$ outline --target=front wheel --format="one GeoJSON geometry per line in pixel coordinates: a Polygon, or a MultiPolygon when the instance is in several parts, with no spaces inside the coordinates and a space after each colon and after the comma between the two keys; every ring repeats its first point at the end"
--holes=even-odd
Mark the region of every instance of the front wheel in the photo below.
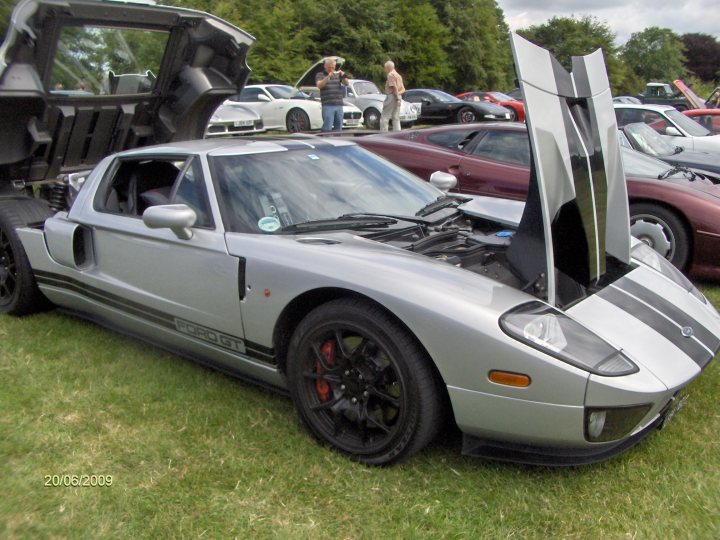
{"type": "Polygon", "coordinates": [[[631,234],[651,247],[681,270],[685,270],[688,265],[691,239],[686,227],[675,213],[661,206],[650,203],[639,203],[630,205],[630,216],[631,234]]]}
{"type": "Polygon", "coordinates": [[[294,133],[301,132],[310,130],[310,123],[309,118],[306,112],[296,108],[291,110],[287,113],[286,122],[287,132],[294,133]]]}
{"type": "Polygon", "coordinates": [[[473,109],[469,107],[463,107],[458,111],[457,118],[457,122],[462,124],[471,123],[476,121],[476,115],[473,109]]]}
{"type": "Polygon", "coordinates": [[[439,381],[426,354],[403,328],[380,308],[368,302],[354,299],[339,299],[320,306],[305,317],[296,330],[290,343],[287,372],[290,392],[300,416],[307,428],[317,439],[356,460],[369,465],[385,465],[406,459],[429,443],[439,428],[443,411],[439,381]]]}
{"type": "Polygon", "coordinates": [[[364,124],[367,129],[376,130],[380,129],[381,114],[376,108],[370,107],[365,110],[363,114],[364,118],[364,124]]]}
{"type": "Polygon", "coordinates": [[[0,202],[0,313],[7,313],[11,315],[25,315],[47,309],[52,306],[38,288],[27,256],[17,233],[16,229],[27,225],[27,220],[23,220],[19,215],[24,215],[31,219],[48,217],[51,212],[32,203],[25,204],[25,200],[11,201],[0,202]]]}

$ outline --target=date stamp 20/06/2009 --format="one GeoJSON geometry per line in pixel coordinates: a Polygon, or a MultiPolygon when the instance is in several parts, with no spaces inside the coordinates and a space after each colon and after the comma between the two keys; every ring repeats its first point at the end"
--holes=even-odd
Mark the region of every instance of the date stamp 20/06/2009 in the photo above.
{"type": "Polygon", "coordinates": [[[112,475],[84,474],[71,474],[51,475],[47,474],[43,475],[45,487],[108,487],[112,486],[114,480],[112,475]]]}

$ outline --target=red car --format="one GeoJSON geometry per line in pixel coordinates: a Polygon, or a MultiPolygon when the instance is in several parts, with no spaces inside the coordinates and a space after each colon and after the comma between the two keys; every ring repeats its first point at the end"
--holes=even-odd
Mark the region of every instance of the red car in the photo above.
{"type": "MultiPolygon", "coordinates": [[[[632,234],[650,245],[680,268],[697,277],[718,280],[720,276],[720,184],[720,179],[677,170],[665,163],[623,147],[623,161],[628,181],[632,234]]],[[[526,126],[519,123],[485,123],[487,124],[453,125],[355,138],[358,144],[381,155],[427,180],[434,171],[452,173],[458,180],[457,190],[466,193],[521,200],[526,200],[531,156],[526,126]]]]}
{"type": "Polygon", "coordinates": [[[510,119],[521,122],[525,122],[525,109],[524,102],[511,97],[501,92],[493,91],[488,92],[474,91],[457,94],[456,97],[465,101],[486,101],[498,104],[507,108],[513,111],[515,117],[510,119]]]}
{"type": "Polygon", "coordinates": [[[683,114],[692,118],[704,127],[715,134],[720,134],[720,109],[715,108],[713,109],[694,109],[683,111],[683,114]]]}

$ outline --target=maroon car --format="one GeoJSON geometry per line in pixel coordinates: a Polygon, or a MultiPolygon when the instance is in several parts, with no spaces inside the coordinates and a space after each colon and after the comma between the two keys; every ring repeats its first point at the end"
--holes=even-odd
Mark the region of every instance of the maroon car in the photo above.
{"type": "MultiPolygon", "coordinates": [[[[653,247],[680,268],[697,277],[720,280],[720,188],[717,177],[673,168],[665,163],[629,149],[621,148],[628,184],[632,234],[653,247]]],[[[357,138],[356,142],[427,180],[434,171],[441,171],[453,174],[458,179],[457,192],[492,196],[525,201],[527,191],[531,157],[526,126],[518,123],[455,125],[405,131],[357,138]]]]}

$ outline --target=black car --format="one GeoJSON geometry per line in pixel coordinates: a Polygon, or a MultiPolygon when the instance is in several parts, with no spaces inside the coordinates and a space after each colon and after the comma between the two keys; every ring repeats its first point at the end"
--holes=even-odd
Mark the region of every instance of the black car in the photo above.
{"type": "Polygon", "coordinates": [[[674,166],[700,170],[720,174],[720,155],[687,150],[672,144],[667,138],[660,134],[647,124],[643,123],[632,123],[621,127],[620,144],[654,157],[674,166]]]}
{"type": "Polygon", "coordinates": [[[506,108],[492,103],[463,101],[443,91],[432,89],[411,89],[402,94],[405,101],[421,105],[421,110],[418,119],[418,123],[468,123],[484,121],[494,121],[511,120],[512,112],[506,108]]]}

